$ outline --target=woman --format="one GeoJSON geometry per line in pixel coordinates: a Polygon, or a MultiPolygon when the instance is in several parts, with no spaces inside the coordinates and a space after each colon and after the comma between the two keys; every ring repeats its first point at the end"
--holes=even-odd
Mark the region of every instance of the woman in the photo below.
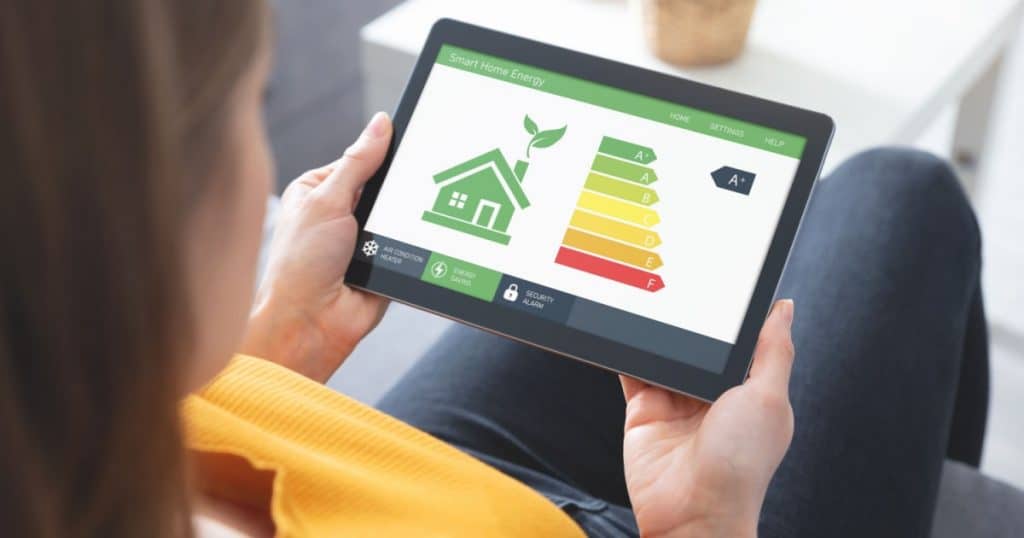
{"type": "Polygon", "coordinates": [[[117,3],[36,1],[4,4],[0,21],[0,145],[7,175],[0,188],[3,263],[0,269],[0,431],[4,440],[2,521],[9,536],[541,535],[755,536],[770,536],[926,535],[947,440],[968,441],[953,454],[975,459],[985,405],[971,402],[964,380],[983,387],[984,329],[977,282],[978,242],[972,216],[947,168],[920,153],[886,152],[863,156],[840,169],[815,198],[781,290],[802,304],[794,334],[802,354],[791,385],[793,302],[779,301],[765,323],[749,380],[710,406],[625,378],[609,374],[463,329],[454,333],[386,396],[379,406],[404,424],[321,386],[384,313],[384,300],[346,287],[343,278],[358,232],[351,212],[361,186],[380,164],[391,136],[390,121],[380,113],[337,162],[308,172],[287,188],[265,278],[251,302],[265,196],[271,184],[271,161],[260,111],[269,66],[267,8],[250,0],[145,0],[117,3]],[[793,448],[778,469],[793,433],[792,393],[798,424],[793,448]],[[960,420],[973,410],[982,420],[960,420]]]}

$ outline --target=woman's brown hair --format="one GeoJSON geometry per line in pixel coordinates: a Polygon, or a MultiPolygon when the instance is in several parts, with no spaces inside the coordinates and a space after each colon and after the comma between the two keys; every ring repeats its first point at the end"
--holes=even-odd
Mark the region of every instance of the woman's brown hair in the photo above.
{"type": "Polygon", "coordinates": [[[231,94],[265,37],[266,9],[259,0],[143,0],[108,2],[88,0],[9,0],[0,5],[0,225],[0,459],[0,525],[5,536],[178,536],[191,534],[182,443],[177,414],[190,348],[190,316],[184,272],[184,226],[199,197],[209,190],[231,94]]]}

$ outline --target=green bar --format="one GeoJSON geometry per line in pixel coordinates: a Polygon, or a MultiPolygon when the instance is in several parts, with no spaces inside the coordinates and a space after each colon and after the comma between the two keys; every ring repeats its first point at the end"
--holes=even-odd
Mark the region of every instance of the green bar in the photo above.
{"type": "Polygon", "coordinates": [[[420,280],[436,285],[486,301],[492,301],[502,277],[501,273],[461,260],[433,252],[427,262],[420,280]]]}
{"type": "Polygon", "coordinates": [[[590,173],[585,183],[585,188],[594,191],[647,206],[651,205],[659,201],[657,194],[654,190],[630,182],[622,181],[595,173],[590,173]]]}
{"type": "Polygon", "coordinates": [[[800,136],[638,94],[510,61],[449,45],[442,45],[436,63],[484,76],[651,120],[786,156],[800,159],[807,140],[800,136]]]}
{"type": "Polygon", "coordinates": [[[649,164],[656,159],[656,153],[650,148],[611,137],[604,136],[598,151],[605,154],[636,162],[642,164],[649,164]]]}
{"type": "Polygon", "coordinates": [[[652,169],[629,162],[609,157],[601,154],[597,154],[591,167],[593,171],[646,185],[654,182],[658,179],[656,174],[652,169]]]}

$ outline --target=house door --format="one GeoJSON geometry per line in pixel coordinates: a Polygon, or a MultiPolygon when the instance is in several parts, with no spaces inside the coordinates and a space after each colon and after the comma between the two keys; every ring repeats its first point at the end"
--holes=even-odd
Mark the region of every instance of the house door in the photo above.
{"type": "Polygon", "coordinates": [[[479,202],[473,219],[473,223],[486,228],[493,229],[496,219],[501,208],[501,205],[497,203],[485,200],[480,200],[479,202]]]}

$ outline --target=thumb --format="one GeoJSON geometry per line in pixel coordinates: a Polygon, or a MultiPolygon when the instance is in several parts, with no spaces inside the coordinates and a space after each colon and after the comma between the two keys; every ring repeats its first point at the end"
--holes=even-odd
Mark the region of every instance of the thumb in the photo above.
{"type": "Polygon", "coordinates": [[[791,335],[791,327],[794,315],[794,304],[792,300],[781,300],[776,302],[761,331],[755,351],[750,373],[750,381],[761,384],[772,391],[787,395],[792,365],[795,353],[791,335]]]}
{"type": "MultiPolygon", "coordinates": [[[[333,171],[316,189],[323,197],[346,204],[353,204],[356,198],[356,194],[381,165],[387,152],[392,133],[392,122],[385,112],[378,112],[372,118],[356,141],[346,149],[342,157],[335,164],[333,171]]],[[[350,205],[346,209],[350,211],[354,208],[350,205]]]]}

